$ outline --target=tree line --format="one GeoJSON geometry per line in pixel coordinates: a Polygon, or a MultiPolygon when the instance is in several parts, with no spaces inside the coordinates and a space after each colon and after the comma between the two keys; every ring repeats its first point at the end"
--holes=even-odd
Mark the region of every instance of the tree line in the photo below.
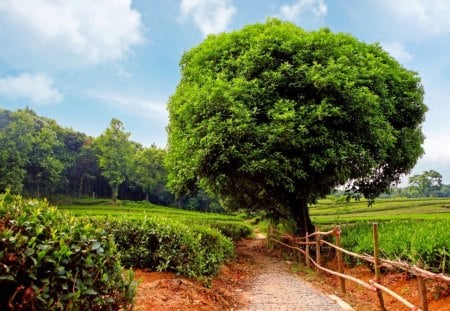
{"type": "Polygon", "coordinates": [[[202,192],[189,196],[184,196],[178,199],[167,189],[167,173],[164,163],[167,151],[154,145],[146,147],[129,139],[130,134],[125,129],[121,121],[117,119],[112,119],[108,128],[98,137],[92,137],[72,129],[60,126],[56,121],[36,114],[33,110],[28,108],[15,111],[0,109],[0,189],[0,193],[8,189],[13,193],[20,194],[31,197],[44,197],[55,199],[61,196],[82,197],[111,197],[113,201],[117,199],[146,200],[156,204],[206,211],[223,211],[218,201],[202,192]]]}
{"type": "Polygon", "coordinates": [[[401,188],[393,189],[392,194],[394,196],[398,196],[414,198],[421,197],[450,197],[450,184],[443,184],[442,175],[438,172],[434,170],[429,170],[409,177],[408,182],[408,186],[401,188]]]}

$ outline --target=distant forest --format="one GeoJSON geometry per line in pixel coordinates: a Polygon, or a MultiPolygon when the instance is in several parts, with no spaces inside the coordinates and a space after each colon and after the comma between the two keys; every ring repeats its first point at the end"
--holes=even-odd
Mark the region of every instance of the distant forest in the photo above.
{"type": "MultiPolygon", "coordinates": [[[[120,147],[126,148],[126,154],[119,159],[117,150],[107,150],[109,145],[104,143],[112,129],[106,129],[104,133],[98,137],[92,137],[78,131],[58,125],[56,121],[36,114],[33,110],[27,108],[15,111],[0,109],[0,193],[9,188],[11,192],[29,197],[45,197],[52,201],[66,196],[75,197],[111,197],[113,194],[112,179],[118,184],[118,199],[123,200],[147,200],[156,204],[180,207],[186,209],[216,212],[224,211],[217,199],[211,198],[201,191],[194,195],[177,199],[167,188],[167,174],[164,164],[166,150],[154,146],[144,147],[139,143],[128,140],[129,134],[125,132],[120,121],[115,119],[111,120],[111,127],[117,126],[116,130],[125,138],[120,147]],[[122,163],[115,169],[108,166],[108,152],[110,157],[109,161],[122,163]]],[[[115,136],[108,138],[114,140],[115,136]]]]}

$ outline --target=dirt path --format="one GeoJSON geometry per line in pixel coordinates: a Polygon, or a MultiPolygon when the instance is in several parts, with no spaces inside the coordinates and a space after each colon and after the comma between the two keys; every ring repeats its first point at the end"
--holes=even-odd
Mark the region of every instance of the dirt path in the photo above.
{"type": "Polygon", "coordinates": [[[240,310],[262,311],[277,310],[310,310],[333,311],[343,310],[337,303],[328,296],[320,292],[309,284],[294,274],[290,272],[286,263],[280,260],[266,255],[263,248],[264,240],[259,239],[245,241],[245,245],[239,245],[239,252],[243,255],[252,259],[254,268],[253,277],[249,278],[244,285],[245,289],[241,292],[241,298],[246,304],[240,310]]]}
{"type": "Polygon", "coordinates": [[[326,295],[321,293],[299,277],[289,271],[287,264],[281,260],[268,256],[263,237],[258,235],[256,239],[249,239],[241,241],[236,248],[237,255],[234,260],[223,266],[218,276],[207,286],[193,280],[184,278],[171,273],[148,272],[140,270],[136,271],[137,278],[141,281],[138,290],[135,310],[142,311],[150,310],[155,311],[191,310],[200,311],[236,311],[303,310],[338,311],[342,310],[337,303],[326,295]]]}
{"type": "MultiPolygon", "coordinates": [[[[340,295],[339,284],[336,277],[325,274],[318,278],[303,271],[299,272],[301,276],[290,272],[287,264],[279,259],[268,256],[263,235],[257,235],[257,239],[247,239],[239,242],[236,248],[237,257],[223,266],[218,276],[213,279],[208,285],[170,273],[149,272],[141,270],[136,270],[136,277],[141,280],[137,293],[135,311],[224,311],[315,310],[321,311],[332,310],[349,310],[348,306],[340,306],[342,301],[334,295],[340,295]],[[329,292],[330,296],[323,294],[323,291],[329,292]],[[337,302],[330,298],[334,296],[337,302]]],[[[408,300],[418,306],[417,281],[406,274],[397,272],[383,275],[383,281],[388,287],[401,294],[408,300]]],[[[348,281],[345,299],[357,310],[378,310],[376,294],[366,290],[358,285],[348,281]]],[[[428,280],[427,286],[429,311],[450,311],[450,285],[428,280]]],[[[373,277],[373,273],[365,267],[356,266],[352,268],[346,268],[346,273],[367,281],[373,277]]],[[[407,310],[404,306],[385,295],[385,302],[388,310],[407,310]]]]}

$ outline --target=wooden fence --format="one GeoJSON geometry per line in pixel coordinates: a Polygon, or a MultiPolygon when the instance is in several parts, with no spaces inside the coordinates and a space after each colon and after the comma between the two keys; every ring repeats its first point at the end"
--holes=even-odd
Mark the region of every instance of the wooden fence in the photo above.
{"type": "Polygon", "coordinates": [[[374,256],[363,255],[351,252],[341,247],[341,230],[337,225],[334,229],[327,232],[320,232],[316,226],[316,232],[302,237],[298,237],[292,236],[277,230],[273,227],[269,225],[267,238],[268,248],[272,250],[274,243],[298,252],[304,256],[307,266],[311,268],[311,263],[315,266],[317,276],[323,271],[339,277],[340,289],[344,295],[346,292],[345,281],[348,280],[354,282],[367,289],[376,292],[381,310],[386,310],[383,298],[383,292],[391,296],[412,310],[419,310],[428,311],[428,307],[427,303],[425,279],[435,279],[450,283],[450,277],[443,274],[436,274],[423,269],[420,264],[416,265],[412,265],[405,262],[395,261],[379,258],[379,252],[378,231],[377,224],[373,223],[374,256]],[[416,306],[388,288],[380,284],[380,267],[384,267],[390,270],[398,269],[406,271],[416,276],[417,280],[420,300],[420,307],[416,306]],[[368,283],[352,276],[344,274],[344,264],[343,255],[344,253],[348,255],[373,264],[375,272],[374,279],[369,281],[368,283]],[[338,265],[338,272],[321,266],[321,249],[325,245],[336,250],[338,265]],[[335,244],[329,242],[322,238],[326,236],[335,236],[335,244]],[[315,248],[315,261],[310,255],[311,248],[315,248]]]}

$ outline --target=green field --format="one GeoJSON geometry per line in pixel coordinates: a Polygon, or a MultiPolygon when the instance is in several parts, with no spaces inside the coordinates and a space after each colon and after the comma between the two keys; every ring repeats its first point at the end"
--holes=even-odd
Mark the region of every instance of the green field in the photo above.
{"type": "Polygon", "coordinates": [[[343,233],[342,238],[343,247],[354,252],[362,254],[373,254],[372,222],[379,223],[378,230],[380,238],[380,250],[383,257],[395,260],[399,259],[413,264],[420,260],[424,263],[427,269],[436,272],[450,273],[450,198],[427,198],[411,199],[405,198],[383,199],[377,199],[373,205],[369,207],[366,200],[346,202],[344,200],[330,197],[320,201],[309,209],[313,223],[325,228],[335,224],[341,225],[343,233]]]}
{"type": "Polygon", "coordinates": [[[439,220],[446,219],[450,220],[450,198],[425,198],[413,199],[405,198],[383,199],[377,199],[373,205],[369,207],[366,200],[347,202],[330,198],[319,200],[318,203],[310,208],[310,214],[313,222],[317,224],[334,224],[351,223],[361,221],[377,221],[400,220],[410,220],[414,219],[421,220],[439,220]]]}
{"type": "MultiPolygon", "coordinates": [[[[313,222],[323,228],[334,224],[341,225],[343,229],[343,246],[354,252],[371,254],[373,250],[371,223],[375,221],[379,223],[380,245],[382,255],[386,258],[405,260],[414,263],[420,260],[432,271],[450,273],[450,261],[449,257],[450,241],[450,198],[432,198],[410,199],[405,198],[385,199],[377,199],[373,205],[369,207],[366,200],[346,202],[343,198],[330,197],[319,201],[316,205],[310,207],[310,213],[313,222]]],[[[157,218],[165,222],[174,222],[183,224],[187,226],[202,226],[216,229],[226,236],[235,239],[248,235],[251,231],[246,223],[239,216],[197,212],[158,206],[144,202],[133,202],[125,201],[118,205],[112,205],[105,201],[80,200],[67,204],[58,205],[60,209],[68,210],[78,216],[98,218],[123,219],[123,218],[141,220],[146,217],[153,219],[157,218]]]]}
{"type": "Polygon", "coordinates": [[[116,205],[109,204],[109,200],[107,203],[96,203],[96,201],[90,200],[78,200],[71,204],[59,204],[57,205],[59,209],[67,210],[78,216],[96,216],[100,215],[121,216],[126,215],[124,214],[139,216],[145,215],[169,218],[187,219],[198,218],[209,219],[221,221],[242,221],[242,220],[233,215],[229,215],[213,213],[205,213],[180,209],[155,205],[148,202],[123,201],[116,205]]]}

